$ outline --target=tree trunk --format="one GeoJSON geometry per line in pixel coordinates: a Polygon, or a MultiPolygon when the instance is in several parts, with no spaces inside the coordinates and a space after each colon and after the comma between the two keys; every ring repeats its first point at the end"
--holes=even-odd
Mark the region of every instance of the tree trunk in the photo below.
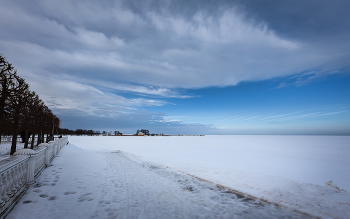
{"type": "MultiPolygon", "coordinates": [[[[1,143],[1,138],[3,131],[4,116],[4,107],[1,105],[3,105],[1,102],[0,107],[0,145],[1,143]]],[[[1,101],[2,103],[2,100],[1,101]]]]}
{"type": "Polygon", "coordinates": [[[14,128],[12,140],[11,150],[10,155],[12,155],[16,152],[17,138],[18,133],[19,121],[18,116],[15,116],[14,119],[14,128]]]}
{"type": "Polygon", "coordinates": [[[29,135],[28,130],[25,131],[24,139],[25,143],[24,141],[24,148],[28,148],[29,135]]]}
{"type": "Polygon", "coordinates": [[[16,151],[17,138],[18,132],[17,130],[14,130],[13,136],[12,138],[12,142],[10,155],[13,155],[16,151]]]}
{"type": "Polygon", "coordinates": [[[8,93],[8,90],[6,85],[7,81],[6,83],[6,78],[5,78],[3,83],[2,86],[2,94],[0,98],[0,144],[1,142],[1,138],[3,129],[3,125],[5,118],[4,114],[5,108],[5,103],[6,97],[8,93]]]}
{"type": "Polygon", "coordinates": [[[41,142],[42,138],[42,133],[38,133],[37,147],[41,142]]]}
{"type": "Polygon", "coordinates": [[[33,133],[32,136],[31,145],[31,149],[34,149],[35,135],[35,133],[33,133]]]}

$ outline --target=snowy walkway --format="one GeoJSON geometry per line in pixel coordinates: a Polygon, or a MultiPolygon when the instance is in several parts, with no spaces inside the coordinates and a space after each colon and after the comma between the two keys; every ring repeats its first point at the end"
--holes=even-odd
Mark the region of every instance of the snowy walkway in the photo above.
{"type": "Polygon", "coordinates": [[[211,184],[194,179],[184,174],[173,172],[166,168],[133,161],[123,153],[115,152],[103,152],[97,153],[80,149],[70,144],[60,151],[59,156],[55,158],[51,166],[44,170],[37,180],[37,186],[30,189],[6,219],[21,218],[126,218],[309,218],[304,215],[271,205],[238,198],[234,195],[221,190],[211,184]]]}

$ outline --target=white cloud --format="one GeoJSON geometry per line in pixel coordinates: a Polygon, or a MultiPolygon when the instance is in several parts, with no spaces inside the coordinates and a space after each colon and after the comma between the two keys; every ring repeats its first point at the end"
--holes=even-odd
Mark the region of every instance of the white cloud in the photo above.
{"type": "Polygon", "coordinates": [[[109,82],[110,83],[102,82],[95,81],[94,84],[102,87],[109,88],[113,90],[135,93],[142,96],[155,96],[169,98],[190,98],[195,96],[186,95],[183,95],[173,89],[163,87],[145,86],[139,85],[121,84],[109,82]]]}
{"type": "Polygon", "coordinates": [[[243,15],[234,9],[228,9],[217,19],[199,12],[189,20],[181,17],[167,17],[157,14],[151,13],[150,16],[155,25],[160,29],[164,31],[171,31],[175,33],[175,37],[191,37],[207,43],[226,44],[242,43],[244,44],[257,45],[261,44],[279,48],[290,49],[290,50],[297,49],[301,46],[298,43],[278,37],[273,31],[269,30],[266,24],[262,23],[256,25],[256,24],[245,21],[243,15]]]}
{"type": "Polygon", "coordinates": [[[293,123],[296,120],[304,120],[311,119],[315,117],[327,117],[349,112],[349,106],[342,106],[342,107],[327,109],[329,108],[318,109],[321,111],[315,111],[314,109],[310,109],[308,110],[291,112],[283,114],[271,115],[259,115],[255,116],[249,115],[239,115],[232,117],[234,118],[228,118],[222,119],[221,118],[220,123],[230,123],[233,121],[240,124],[241,125],[247,124],[248,121],[252,123],[258,124],[275,122],[276,123],[289,122],[293,123]],[[243,120],[243,123],[239,123],[242,122],[243,120]]]}
{"type": "Polygon", "coordinates": [[[106,35],[100,32],[89,31],[83,28],[79,27],[74,29],[77,35],[76,37],[76,41],[82,43],[83,45],[93,49],[104,50],[115,50],[126,44],[122,40],[116,37],[107,38],[106,35]]]}
{"type": "Polygon", "coordinates": [[[334,43],[330,42],[325,46],[319,43],[299,41],[279,35],[264,21],[247,19],[243,11],[239,11],[235,8],[228,8],[215,15],[199,10],[191,16],[185,16],[164,10],[139,13],[116,1],[112,4],[94,1],[45,1],[25,3],[4,0],[0,12],[0,51],[19,70],[19,74],[28,79],[34,90],[57,107],[68,109],[83,109],[92,113],[110,114],[139,108],[143,106],[158,106],[166,104],[164,101],[144,96],[182,98],[191,97],[178,91],[183,88],[201,88],[211,86],[230,86],[245,81],[255,81],[297,74],[302,71],[316,69],[323,69],[325,73],[348,66],[348,44],[334,43]],[[143,96],[138,98],[128,99],[116,94],[118,90],[143,96]]]}
{"type": "Polygon", "coordinates": [[[226,9],[219,17],[199,12],[191,17],[151,12],[142,17],[128,9],[121,7],[117,1],[115,7],[106,7],[101,4],[94,2],[83,3],[78,1],[74,4],[68,1],[59,4],[46,2],[39,4],[39,8],[45,16],[37,16],[33,13],[20,8],[1,8],[2,25],[6,28],[3,32],[7,32],[14,37],[2,37],[0,48],[6,53],[12,53],[11,61],[27,60],[27,63],[36,63],[45,69],[66,67],[62,73],[70,74],[74,71],[84,72],[92,78],[93,74],[103,77],[105,81],[126,82],[160,87],[160,89],[175,88],[197,88],[211,86],[222,86],[235,85],[242,81],[254,81],[295,74],[305,70],[319,67],[331,59],[338,59],[341,54],[329,54],[315,49],[310,45],[280,37],[262,21],[247,20],[242,13],[233,8],[226,9]],[[90,18],[93,13],[95,19],[90,18]],[[11,24],[5,20],[11,20],[11,24]]]}
{"type": "MultiPolygon", "coordinates": [[[[122,80],[142,84],[170,87],[182,87],[186,88],[197,87],[234,85],[241,81],[248,80],[258,80],[292,74],[307,68],[313,68],[326,59],[326,55],[316,55],[303,49],[304,44],[279,37],[262,22],[256,23],[245,20],[243,14],[234,9],[228,9],[217,18],[199,12],[189,19],[184,17],[159,14],[153,12],[148,14],[149,18],[142,18],[129,10],[120,7],[108,8],[93,2],[86,4],[65,2],[60,5],[54,3],[50,4],[46,3],[40,5],[44,13],[52,12],[51,19],[40,17],[17,8],[13,9],[5,8],[1,9],[3,20],[11,20],[11,27],[5,22],[9,32],[17,32],[21,33],[3,43],[32,44],[42,47],[46,52],[45,56],[40,58],[42,67],[50,66],[54,67],[63,63],[69,68],[82,68],[90,66],[98,70],[100,75],[107,75],[113,80],[122,80]],[[112,33],[105,33],[93,28],[97,25],[104,27],[104,22],[111,25],[112,33]],[[90,18],[89,13],[94,14],[97,24],[90,18]],[[79,5],[79,11],[73,12],[79,5]],[[157,40],[161,40],[161,44],[157,44],[157,40]],[[194,47],[185,42],[193,43],[194,47]],[[64,24],[69,23],[70,27],[64,24]]],[[[24,47],[17,53],[37,53],[36,50],[24,47]]],[[[20,58],[32,59],[24,55],[20,58]]]]}
{"type": "Polygon", "coordinates": [[[165,101],[146,98],[127,98],[111,93],[103,91],[91,86],[74,81],[61,79],[56,77],[57,78],[46,78],[30,79],[31,89],[35,90],[46,103],[54,111],[61,109],[77,109],[88,114],[108,116],[112,116],[127,112],[133,112],[140,107],[147,106],[160,106],[167,104],[165,101]]]}

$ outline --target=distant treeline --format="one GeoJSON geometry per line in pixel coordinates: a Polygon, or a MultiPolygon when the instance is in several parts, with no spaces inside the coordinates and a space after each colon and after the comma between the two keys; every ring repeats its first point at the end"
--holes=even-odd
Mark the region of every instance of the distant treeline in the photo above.
{"type": "MultiPolygon", "coordinates": [[[[39,144],[44,137],[44,134],[54,133],[55,131],[59,129],[60,121],[45,104],[34,91],[30,91],[29,86],[24,79],[17,75],[17,71],[6,59],[1,53],[0,56],[0,135],[13,135],[11,149],[11,155],[16,152],[17,136],[19,133],[24,132],[25,140],[24,148],[27,148],[29,143],[28,140],[31,133],[33,136],[38,135],[38,139],[37,144],[39,144]]],[[[31,145],[32,149],[34,146],[34,138],[32,138],[31,145]]]]}
{"type": "Polygon", "coordinates": [[[122,133],[118,131],[108,131],[110,132],[105,131],[99,132],[101,131],[90,130],[80,129],[72,130],[64,128],[59,128],[57,134],[62,135],[88,135],[92,136],[97,135],[105,135],[103,136],[112,135],[122,135],[122,133]]]}
{"type": "Polygon", "coordinates": [[[92,135],[90,136],[95,135],[99,135],[102,133],[99,131],[90,130],[80,129],[72,130],[64,128],[59,128],[58,130],[58,134],[63,135],[92,135]]]}

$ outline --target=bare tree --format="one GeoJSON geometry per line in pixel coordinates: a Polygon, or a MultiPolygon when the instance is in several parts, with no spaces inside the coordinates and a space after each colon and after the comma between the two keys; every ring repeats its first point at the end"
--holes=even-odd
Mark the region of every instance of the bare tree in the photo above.
{"type": "Polygon", "coordinates": [[[24,133],[24,148],[26,148],[28,147],[29,129],[30,122],[31,118],[30,117],[31,105],[32,99],[34,95],[33,92],[29,92],[29,95],[27,96],[27,100],[24,102],[22,110],[21,128],[22,132],[20,133],[24,133]]]}
{"type": "MultiPolygon", "coordinates": [[[[7,104],[9,96],[14,93],[16,88],[14,83],[13,82],[13,81],[17,75],[16,76],[16,71],[12,65],[11,63],[7,62],[6,58],[0,54],[0,106],[0,136],[2,135],[5,121],[7,118],[7,114],[5,108],[7,104]]],[[[1,138],[0,137],[0,142],[1,142],[1,138]]]]}
{"type": "Polygon", "coordinates": [[[31,106],[30,117],[30,121],[29,128],[32,133],[31,148],[32,150],[34,147],[35,139],[35,135],[39,133],[38,126],[38,112],[41,107],[42,107],[43,103],[41,99],[40,100],[38,95],[35,95],[32,99],[31,106]]]}
{"type": "MultiPolygon", "coordinates": [[[[43,113],[45,105],[43,101],[40,99],[36,102],[35,108],[33,112],[34,113],[33,124],[34,122],[33,132],[34,134],[33,135],[34,137],[36,133],[38,135],[37,145],[41,144],[43,139],[42,132],[42,127],[41,127],[43,119],[43,113]]],[[[35,147],[34,146],[34,142],[32,138],[32,143],[31,148],[35,147]]]]}
{"type": "Polygon", "coordinates": [[[29,91],[29,86],[24,79],[18,76],[16,71],[12,65],[6,60],[4,56],[0,54],[0,137],[4,131],[6,131],[13,135],[10,155],[14,154],[16,150],[17,138],[19,131],[24,131],[24,148],[27,148],[29,143],[29,133],[32,132],[33,134],[31,145],[32,149],[34,146],[35,134],[38,134],[38,144],[41,143],[44,138],[44,134],[54,134],[54,131],[58,132],[60,123],[60,121],[44,103],[35,92],[29,91]]]}
{"type": "Polygon", "coordinates": [[[16,92],[12,92],[10,96],[9,97],[9,113],[11,117],[11,119],[13,123],[13,133],[11,149],[10,155],[14,154],[16,151],[17,138],[20,122],[21,116],[23,115],[24,109],[24,105],[30,95],[29,86],[25,81],[24,79],[19,77],[20,76],[15,75],[15,80],[13,80],[16,92]]]}

